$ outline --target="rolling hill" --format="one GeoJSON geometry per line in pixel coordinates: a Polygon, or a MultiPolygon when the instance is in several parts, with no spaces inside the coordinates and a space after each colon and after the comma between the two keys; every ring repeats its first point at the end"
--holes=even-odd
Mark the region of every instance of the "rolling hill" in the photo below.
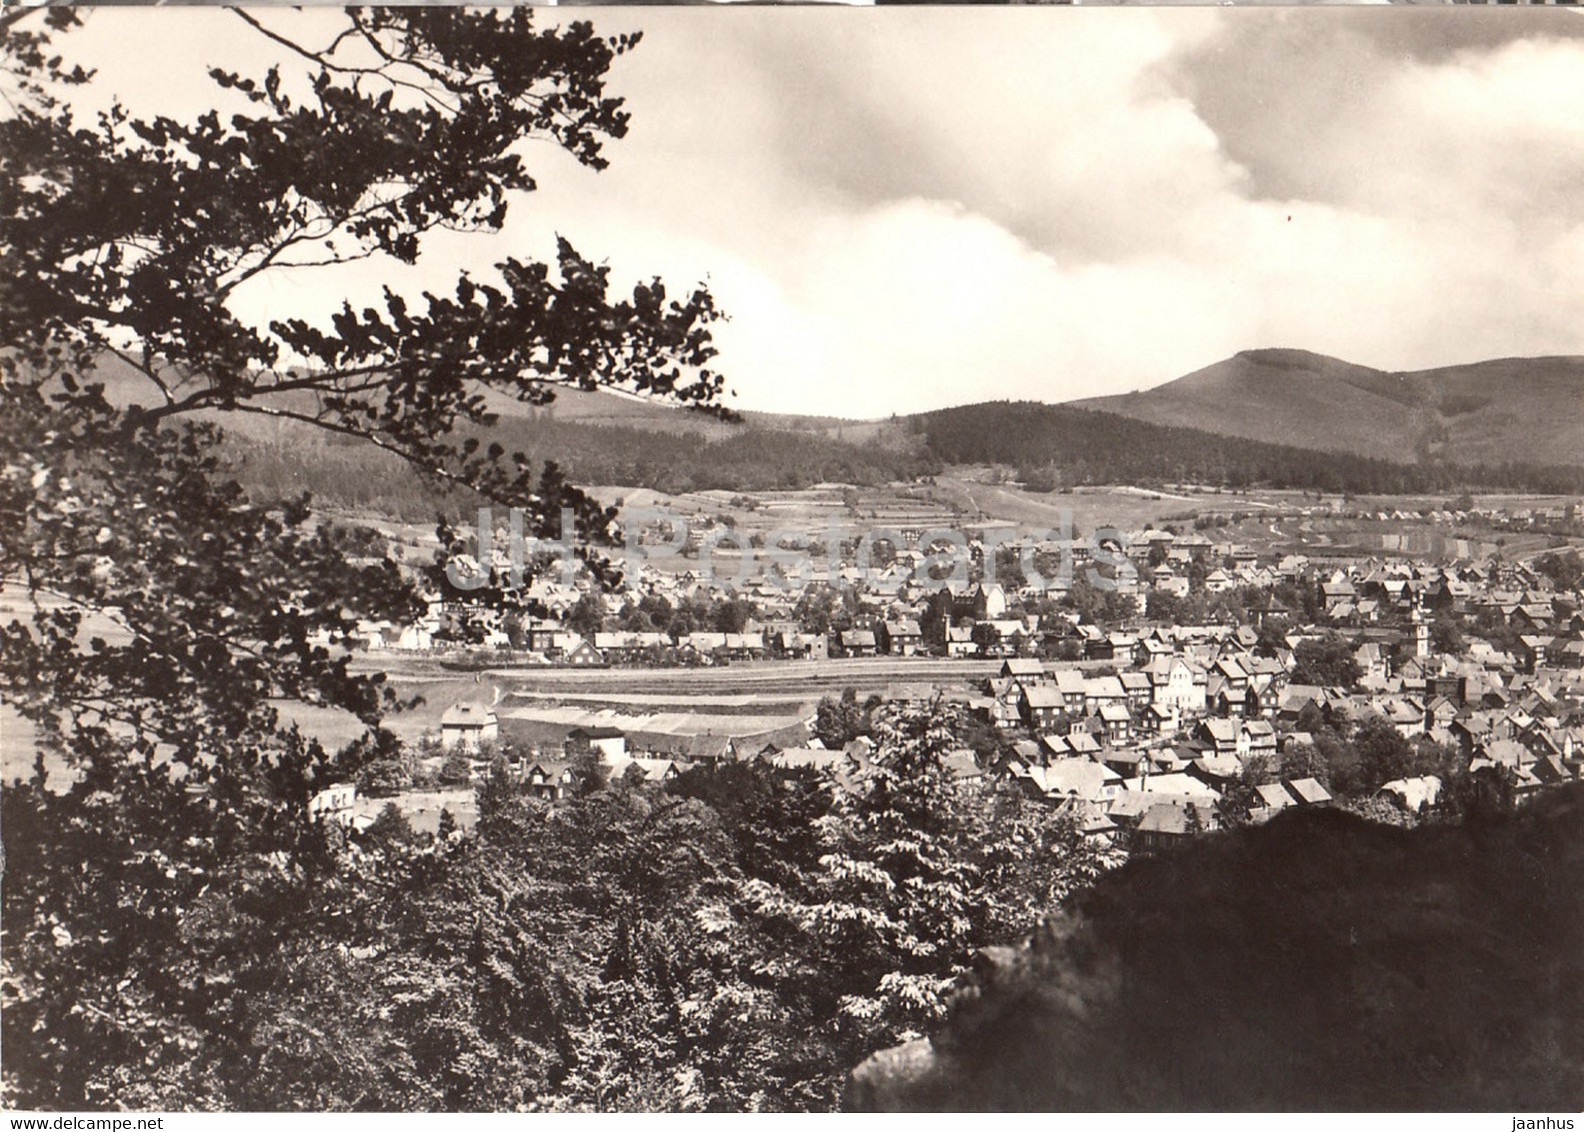
{"type": "MultiPolygon", "coordinates": [[[[1380,494],[1482,489],[1584,492],[1584,358],[1494,361],[1411,374],[1391,374],[1300,351],[1249,351],[1145,393],[1060,404],[989,402],[876,421],[745,412],[737,422],[606,392],[561,391],[554,405],[536,409],[495,394],[487,402],[500,416],[494,427],[474,430],[537,462],[555,459],[575,482],[671,491],[801,489],[822,481],[871,485],[929,475],[950,464],[1007,464],[1059,485],[1197,483],[1380,494]]],[[[469,498],[421,481],[413,470],[389,454],[290,420],[214,411],[197,414],[223,424],[242,482],[271,498],[307,490],[324,501],[401,517],[432,517],[437,507],[466,510],[469,498]]],[[[149,399],[151,386],[111,357],[94,374],[117,404],[149,399]]]]}
{"type": "Polygon", "coordinates": [[[712,441],[740,435],[750,429],[766,432],[804,434],[839,441],[895,447],[904,442],[909,430],[903,424],[886,420],[862,420],[839,417],[740,411],[737,422],[727,422],[705,412],[684,410],[662,402],[598,391],[560,389],[553,404],[534,410],[501,396],[490,398],[491,407],[505,419],[515,417],[655,432],[696,435],[712,441]]]}
{"type": "Polygon", "coordinates": [[[1414,372],[1385,372],[1302,350],[1250,350],[1157,387],[1137,393],[1073,401],[1071,405],[1162,425],[1172,425],[1303,448],[1336,451],[1394,461],[1434,459],[1467,464],[1495,464],[1517,459],[1537,464],[1584,465],[1584,357],[1510,358],[1414,372]]]}

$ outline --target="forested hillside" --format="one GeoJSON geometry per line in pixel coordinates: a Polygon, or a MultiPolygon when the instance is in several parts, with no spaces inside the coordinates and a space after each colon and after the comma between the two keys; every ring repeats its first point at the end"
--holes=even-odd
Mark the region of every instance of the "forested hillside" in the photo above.
{"type": "Polygon", "coordinates": [[[914,419],[930,453],[948,463],[998,463],[1047,472],[1056,483],[1204,483],[1237,487],[1262,486],[1377,494],[1443,491],[1460,487],[1501,488],[1549,493],[1584,491],[1584,468],[1512,462],[1478,465],[1404,463],[1237,438],[1194,429],[1153,424],[1093,410],[1028,402],[988,402],[924,414],[914,419]]]}
{"type": "MultiPolygon", "coordinates": [[[[744,423],[713,439],[692,433],[514,417],[479,435],[512,451],[523,451],[534,464],[554,460],[574,483],[648,488],[669,493],[708,490],[754,491],[801,488],[823,482],[876,485],[940,471],[941,461],[917,449],[852,444],[810,432],[771,430],[744,423]]],[[[244,483],[271,499],[307,490],[320,500],[418,522],[432,520],[437,509],[459,511],[474,505],[467,493],[425,481],[404,461],[367,445],[335,443],[305,429],[265,436],[257,433],[232,435],[227,444],[244,483]]]]}
{"type": "Polygon", "coordinates": [[[1219,434],[1398,461],[1440,460],[1455,463],[1499,463],[1518,451],[1537,463],[1578,464],[1584,454],[1584,357],[1505,358],[1414,372],[1386,372],[1300,349],[1249,350],[1144,392],[1079,401],[1075,406],[1113,413],[1153,423],[1194,427],[1219,434]]]}
{"type": "MultiPolygon", "coordinates": [[[[532,465],[555,460],[575,483],[648,488],[673,494],[696,490],[757,491],[806,488],[821,481],[873,485],[938,473],[951,464],[1010,464],[1028,481],[1052,487],[1088,484],[1198,483],[1239,488],[1257,486],[1369,494],[1444,492],[1466,488],[1561,493],[1584,492],[1584,465],[1512,461],[1466,465],[1415,453],[1404,443],[1393,460],[1284,444],[1135,419],[1110,411],[1033,402],[985,402],[880,422],[845,422],[832,418],[751,415],[733,422],[672,407],[573,391],[541,411],[500,403],[494,426],[466,426],[461,432],[527,455],[532,465]]],[[[226,446],[245,484],[271,499],[307,490],[326,502],[422,523],[438,510],[459,511],[475,505],[466,492],[422,481],[410,464],[372,446],[355,444],[292,420],[231,415],[225,420],[226,446]]],[[[139,387],[110,360],[98,373],[120,397],[139,387]]],[[[1347,431],[1346,414],[1315,409],[1307,427],[1347,431]]],[[[1174,384],[1178,401],[1197,390],[1192,376],[1174,384]]],[[[1534,447],[1515,444],[1506,450],[1530,455],[1534,447]]],[[[1564,412],[1555,428],[1574,427],[1564,412]]]]}

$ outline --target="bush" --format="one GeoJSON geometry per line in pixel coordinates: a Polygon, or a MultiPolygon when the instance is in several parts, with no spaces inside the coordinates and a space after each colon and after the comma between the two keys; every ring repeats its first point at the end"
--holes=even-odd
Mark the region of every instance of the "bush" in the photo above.
{"type": "Polygon", "coordinates": [[[471,759],[467,753],[457,750],[447,756],[439,771],[438,777],[440,782],[447,785],[465,785],[473,780],[473,768],[471,759]]]}
{"type": "Polygon", "coordinates": [[[378,759],[367,764],[359,775],[357,782],[359,791],[365,795],[375,797],[388,796],[400,793],[412,787],[412,776],[401,761],[393,757],[378,759]]]}
{"type": "Polygon", "coordinates": [[[366,839],[386,844],[399,843],[407,844],[415,840],[416,834],[407,817],[393,801],[385,805],[370,825],[364,830],[363,835],[366,839]]]}

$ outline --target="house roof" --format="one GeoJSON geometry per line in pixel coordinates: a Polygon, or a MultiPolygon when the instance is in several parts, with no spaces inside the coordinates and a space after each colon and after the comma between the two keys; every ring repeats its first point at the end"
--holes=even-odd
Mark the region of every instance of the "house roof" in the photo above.
{"type": "Polygon", "coordinates": [[[524,777],[530,779],[539,779],[547,781],[554,781],[567,772],[571,765],[570,761],[551,759],[539,759],[530,764],[524,772],[524,777]]]}
{"type": "Polygon", "coordinates": [[[1530,752],[1523,745],[1512,739],[1501,739],[1485,744],[1482,753],[1484,757],[1495,763],[1508,766],[1516,769],[1531,760],[1530,752]]]}
{"type": "MultiPolygon", "coordinates": [[[[1172,835],[1187,835],[1190,831],[1188,806],[1167,802],[1152,804],[1140,820],[1138,828],[1141,832],[1151,832],[1172,835]]],[[[1200,814],[1200,821],[1205,822],[1208,815],[1200,814]]]]}
{"type": "Polygon", "coordinates": [[[1091,698],[1125,698],[1126,691],[1118,676],[1112,675],[1096,677],[1086,682],[1086,693],[1091,698]]]}
{"type": "Polygon", "coordinates": [[[1206,754],[1194,760],[1192,765],[1196,767],[1205,775],[1212,778],[1229,779],[1237,775],[1242,770],[1242,764],[1235,754],[1206,754]]]}
{"type": "Polygon", "coordinates": [[[1256,792],[1265,806],[1271,809],[1280,809],[1294,804],[1294,799],[1280,783],[1266,783],[1255,787],[1256,792]]]}
{"type": "Polygon", "coordinates": [[[481,728],[498,722],[496,714],[486,705],[474,702],[465,702],[455,704],[444,712],[441,718],[441,728],[481,728]]]}
{"type": "Polygon", "coordinates": [[[1127,791],[1147,796],[1154,795],[1165,799],[1192,800],[1201,805],[1211,804],[1219,796],[1216,791],[1199,779],[1182,772],[1150,775],[1147,780],[1125,780],[1123,784],[1127,791]]]}
{"type": "Polygon", "coordinates": [[[1307,804],[1321,804],[1331,801],[1332,797],[1322,784],[1312,777],[1307,777],[1286,783],[1288,790],[1301,801],[1307,804]]]}
{"type": "Polygon", "coordinates": [[[684,749],[688,757],[695,759],[718,759],[724,757],[734,740],[730,735],[718,735],[710,733],[700,733],[688,737],[684,749]]]}
{"type": "Polygon", "coordinates": [[[1055,760],[1047,766],[1030,768],[1030,777],[1046,794],[1074,795],[1088,799],[1099,799],[1105,787],[1120,780],[1120,776],[1114,770],[1086,758],[1065,758],[1055,760]]]}
{"type": "Polygon", "coordinates": [[[1065,704],[1064,696],[1059,688],[1046,685],[1037,685],[1033,686],[1021,686],[1023,697],[1031,709],[1061,709],[1065,704]]]}
{"type": "Polygon", "coordinates": [[[575,738],[580,737],[590,740],[613,738],[624,738],[624,732],[612,726],[601,725],[575,728],[568,732],[568,738],[575,738]]]}
{"type": "Polygon", "coordinates": [[[1086,693],[1086,683],[1082,673],[1074,669],[1058,669],[1054,674],[1056,686],[1065,695],[1077,695],[1086,693]]]}
{"type": "Polygon", "coordinates": [[[1092,733],[1082,730],[1071,733],[1067,738],[1067,743],[1074,752],[1082,754],[1094,753],[1101,750],[1101,746],[1092,733]]]}
{"type": "Polygon", "coordinates": [[[1063,756],[1072,752],[1073,748],[1066,737],[1054,734],[1041,734],[1038,744],[1051,754],[1059,756],[1063,756]]]}
{"type": "Polygon", "coordinates": [[[1212,717],[1204,720],[1202,724],[1205,730],[1217,744],[1236,743],[1239,733],[1239,721],[1228,718],[1212,717]]]}
{"type": "Polygon", "coordinates": [[[636,768],[645,781],[658,782],[680,770],[677,763],[669,759],[645,757],[630,757],[615,761],[610,767],[610,777],[614,780],[625,776],[636,768]]]}
{"type": "Polygon", "coordinates": [[[1380,789],[1380,793],[1387,793],[1396,796],[1404,806],[1416,810],[1422,809],[1426,804],[1433,804],[1440,793],[1441,783],[1437,776],[1417,776],[1386,782],[1380,789]]]}

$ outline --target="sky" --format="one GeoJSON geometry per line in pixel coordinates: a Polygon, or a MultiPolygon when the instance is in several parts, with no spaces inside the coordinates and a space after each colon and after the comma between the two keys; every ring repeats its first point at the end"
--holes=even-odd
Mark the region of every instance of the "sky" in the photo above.
{"type": "MultiPolygon", "coordinates": [[[[1413,369],[1499,357],[1584,353],[1584,13],[1549,8],[646,8],[585,10],[600,32],[643,31],[640,47],[616,61],[610,83],[634,115],[629,136],[606,147],[611,166],[596,175],[547,146],[530,151],[540,190],[515,202],[502,233],[432,240],[421,275],[378,264],[333,279],[336,296],[444,286],[445,273],[512,255],[549,255],[558,232],[627,282],[659,275],[678,291],[704,280],[731,319],[715,333],[734,407],[869,418],[990,399],[1059,401],[1149,388],[1248,348],[1299,347],[1386,369],[1413,369]]],[[[95,93],[172,113],[213,104],[199,64],[214,61],[261,72],[271,56],[234,16],[191,8],[105,8],[60,45],[99,68],[95,93]]],[[[328,285],[301,278],[237,290],[238,310],[265,316],[328,285]]],[[[259,15],[280,27],[324,14],[271,11],[259,15]]]]}

